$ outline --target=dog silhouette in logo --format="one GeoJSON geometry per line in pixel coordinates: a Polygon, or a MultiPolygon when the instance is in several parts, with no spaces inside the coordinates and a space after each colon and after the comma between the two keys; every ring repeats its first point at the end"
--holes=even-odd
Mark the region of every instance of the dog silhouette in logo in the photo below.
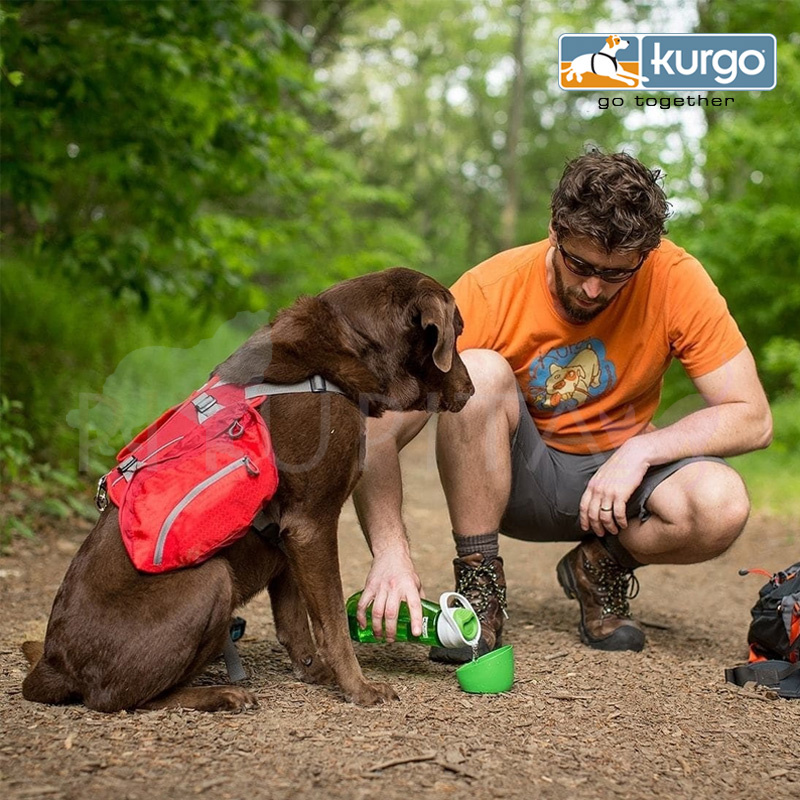
{"type": "Polygon", "coordinates": [[[619,63],[616,54],[629,46],[630,42],[612,34],[607,37],[604,45],[599,52],[582,54],[573,59],[569,66],[561,71],[562,76],[565,72],[564,84],[574,80],[581,84],[583,80],[583,76],[588,73],[618,81],[630,86],[636,86],[638,82],[644,83],[648,79],[637,74],[626,71],[619,63]]]}
{"type": "Polygon", "coordinates": [[[545,395],[541,405],[548,408],[555,408],[561,403],[571,399],[576,401],[577,405],[582,405],[589,397],[589,389],[599,387],[601,370],[598,356],[591,346],[587,346],[573,357],[570,363],[563,367],[554,364],[550,364],[550,374],[545,383],[545,395]]]}

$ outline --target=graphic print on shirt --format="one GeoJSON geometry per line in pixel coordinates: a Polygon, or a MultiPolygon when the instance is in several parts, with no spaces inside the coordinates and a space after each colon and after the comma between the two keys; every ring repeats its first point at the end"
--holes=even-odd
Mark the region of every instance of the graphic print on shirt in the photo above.
{"type": "Polygon", "coordinates": [[[557,413],[570,411],[603,394],[616,384],[616,371],[613,363],[606,358],[604,344],[598,339],[589,339],[578,343],[553,349],[532,361],[529,369],[530,373],[529,394],[536,410],[557,413]]]}

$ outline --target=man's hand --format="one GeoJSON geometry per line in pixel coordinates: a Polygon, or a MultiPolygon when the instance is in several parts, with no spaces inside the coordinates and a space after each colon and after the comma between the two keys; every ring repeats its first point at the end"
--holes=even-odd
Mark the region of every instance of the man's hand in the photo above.
{"type": "Polygon", "coordinates": [[[602,537],[607,533],[618,534],[621,529],[627,528],[626,504],[642,480],[650,464],[646,454],[646,434],[628,439],[598,470],[589,482],[580,502],[580,523],[583,530],[587,531],[592,530],[597,536],[602,537]]]}
{"type": "Polygon", "coordinates": [[[411,631],[414,636],[420,636],[422,632],[422,610],[420,600],[424,595],[420,579],[407,552],[388,552],[374,558],[357,610],[357,618],[360,628],[366,628],[366,609],[372,602],[372,630],[377,638],[385,637],[386,642],[394,642],[396,634],[398,610],[401,602],[405,601],[409,608],[411,619],[411,631]]]}

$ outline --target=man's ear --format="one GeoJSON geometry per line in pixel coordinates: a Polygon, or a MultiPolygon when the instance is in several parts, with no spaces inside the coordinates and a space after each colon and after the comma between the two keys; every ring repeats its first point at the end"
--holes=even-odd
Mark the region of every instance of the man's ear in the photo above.
{"type": "Polygon", "coordinates": [[[445,373],[449,372],[452,366],[452,355],[455,341],[454,318],[455,302],[449,302],[438,292],[425,292],[422,286],[423,293],[417,303],[420,314],[420,323],[423,331],[432,325],[436,330],[437,336],[432,355],[434,363],[438,369],[445,373]]]}
{"type": "Polygon", "coordinates": [[[557,247],[558,239],[555,232],[551,221],[548,227],[548,238],[550,243],[552,247],[557,247]]]}

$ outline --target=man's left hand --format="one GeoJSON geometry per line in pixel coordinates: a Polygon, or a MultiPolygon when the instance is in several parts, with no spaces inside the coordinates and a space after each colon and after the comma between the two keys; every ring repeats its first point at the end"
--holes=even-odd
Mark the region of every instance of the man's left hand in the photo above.
{"type": "Polygon", "coordinates": [[[642,436],[630,438],[598,470],[589,482],[580,502],[580,520],[581,528],[586,531],[592,530],[600,538],[607,533],[617,534],[628,526],[626,511],[627,502],[642,480],[650,464],[646,456],[642,436]]]}

